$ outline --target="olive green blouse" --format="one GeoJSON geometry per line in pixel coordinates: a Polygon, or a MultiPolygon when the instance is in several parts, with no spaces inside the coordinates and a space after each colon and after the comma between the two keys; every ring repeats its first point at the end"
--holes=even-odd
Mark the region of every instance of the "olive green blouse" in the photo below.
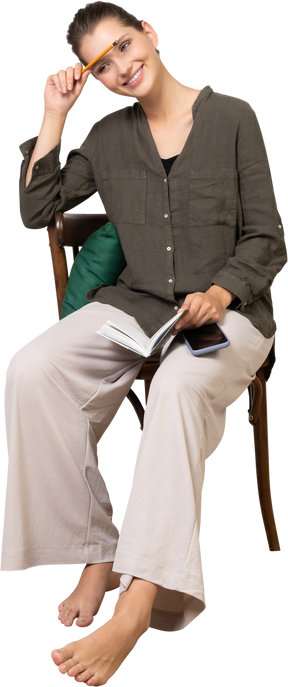
{"type": "Polygon", "coordinates": [[[62,170],[59,161],[60,144],[34,165],[31,181],[25,189],[25,179],[30,157],[37,139],[32,139],[20,146],[24,159],[21,170],[20,187],[21,217],[28,228],[41,228],[50,223],[56,211],[68,211],[98,191],[109,219],[117,228],[127,264],[115,286],[106,285],[89,292],[87,299],[108,303],[134,316],[149,336],[174,315],[188,293],[205,292],[213,283],[226,288],[237,296],[230,306],[245,316],[268,338],[275,332],[270,287],[276,274],[280,271],[287,259],[281,218],[277,209],[265,146],[255,113],[248,103],[240,99],[215,92],[207,85],[199,94],[192,108],[193,126],[184,146],[167,176],[158,152],[144,111],[138,102],[105,117],[95,124],[81,147],[71,151],[62,170]]]}

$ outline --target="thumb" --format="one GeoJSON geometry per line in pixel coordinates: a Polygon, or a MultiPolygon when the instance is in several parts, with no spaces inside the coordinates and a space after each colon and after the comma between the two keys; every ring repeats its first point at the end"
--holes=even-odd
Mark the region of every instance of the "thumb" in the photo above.
{"type": "Polygon", "coordinates": [[[83,86],[86,82],[88,78],[92,71],[90,68],[89,70],[87,70],[81,74],[81,81],[83,84],[83,86]]]}
{"type": "Polygon", "coordinates": [[[81,94],[84,87],[91,72],[91,70],[87,70],[86,72],[82,73],[81,74],[80,78],[75,81],[74,83],[74,87],[75,99],[77,99],[80,95],[81,94]]]}

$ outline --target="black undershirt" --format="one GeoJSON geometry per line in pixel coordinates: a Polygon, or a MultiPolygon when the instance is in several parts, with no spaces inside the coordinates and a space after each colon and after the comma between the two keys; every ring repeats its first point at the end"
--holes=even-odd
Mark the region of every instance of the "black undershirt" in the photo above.
{"type": "Polygon", "coordinates": [[[176,159],[177,159],[178,155],[177,155],[167,159],[161,159],[162,162],[164,166],[167,176],[168,176],[172,166],[176,159]]]}

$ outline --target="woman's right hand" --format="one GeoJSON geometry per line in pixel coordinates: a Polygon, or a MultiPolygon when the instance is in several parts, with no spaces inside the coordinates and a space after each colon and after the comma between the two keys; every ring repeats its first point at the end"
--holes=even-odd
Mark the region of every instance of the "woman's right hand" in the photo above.
{"type": "Polygon", "coordinates": [[[69,67],[65,70],[61,70],[56,74],[49,76],[47,80],[44,94],[45,112],[58,115],[65,116],[72,107],[79,96],[86,82],[91,70],[88,70],[82,74],[82,63],[76,63],[75,68],[69,67]]]}

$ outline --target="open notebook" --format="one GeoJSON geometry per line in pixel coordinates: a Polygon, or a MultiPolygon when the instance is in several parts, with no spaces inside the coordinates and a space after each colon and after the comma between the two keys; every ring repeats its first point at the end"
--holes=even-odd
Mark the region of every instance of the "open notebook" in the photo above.
{"type": "Polygon", "coordinates": [[[100,329],[97,333],[124,347],[129,349],[145,357],[149,357],[161,346],[172,330],[177,322],[187,313],[187,309],[174,316],[165,324],[150,338],[140,331],[120,319],[108,320],[100,329]]]}

